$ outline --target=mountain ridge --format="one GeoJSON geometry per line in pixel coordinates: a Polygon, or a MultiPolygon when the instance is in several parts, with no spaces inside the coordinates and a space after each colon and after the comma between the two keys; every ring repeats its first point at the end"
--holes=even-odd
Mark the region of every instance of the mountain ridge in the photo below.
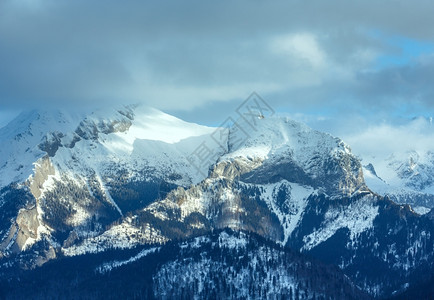
{"type": "MultiPolygon", "coordinates": [[[[173,240],[187,239],[225,228],[257,233],[277,243],[339,267],[356,284],[373,296],[387,296],[397,289],[427,262],[433,261],[434,224],[430,218],[414,213],[409,206],[394,204],[389,198],[373,193],[365,182],[366,169],[343,141],[286,118],[258,116],[254,127],[241,121],[228,128],[211,128],[187,123],[158,111],[137,107],[125,107],[121,109],[109,109],[66,122],[54,131],[43,132],[44,125],[50,127],[49,115],[31,120],[42,120],[37,134],[6,134],[0,129],[0,136],[17,143],[16,149],[28,154],[32,167],[13,168],[19,158],[10,150],[6,167],[0,169],[3,178],[12,178],[9,183],[2,182],[0,204],[4,210],[0,220],[0,248],[3,264],[7,270],[13,267],[34,268],[63,256],[79,256],[101,253],[113,248],[128,249],[147,244],[163,244],[173,240]],[[380,267],[376,273],[362,267],[365,261],[380,267]],[[392,273],[389,283],[384,283],[384,276],[392,273]],[[22,148],[22,143],[33,147],[22,148]],[[208,154],[205,160],[200,154],[208,154]]],[[[22,126],[20,130],[26,132],[29,126],[22,126]]]]}

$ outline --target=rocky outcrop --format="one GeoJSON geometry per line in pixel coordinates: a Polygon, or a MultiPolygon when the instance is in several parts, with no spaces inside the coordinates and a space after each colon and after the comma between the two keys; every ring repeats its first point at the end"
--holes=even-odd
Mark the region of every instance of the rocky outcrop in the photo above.
{"type": "Polygon", "coordinates": [[[43,188],[43,185],[50,175],[54,175],[55,171],[54,167],[51,162],[49,157],[46,156],[38,160],[35,164],[35,168],[33,176],[29,179],[28,183],[31,192],[33,196],[37,199],[41,196],[41,192],[43,188]]]}
{"type": "Polygon", "coordinates": [[[38,237],[38,228],[40,224],[38,219],[38,215],[37,211],[36,206],[30,209],[24,209],[20,210],[16,220],[16,224],[18,232],[17,237],[15,243],[18,251],[25,250],[27,247],[32,245],[38,237]]]}
{"type": "Polygon", "coordinates": [[[90,119],[86,119],[82,121],[75,131],[78,136],[84,139],[91,140],[98,140],[99,134],[107,134],[119,132],[124,132],[128,130],[132,124],[131,119],[122,115],[119,119],[115,120],[97,120],[97,121],[90,119]]]}

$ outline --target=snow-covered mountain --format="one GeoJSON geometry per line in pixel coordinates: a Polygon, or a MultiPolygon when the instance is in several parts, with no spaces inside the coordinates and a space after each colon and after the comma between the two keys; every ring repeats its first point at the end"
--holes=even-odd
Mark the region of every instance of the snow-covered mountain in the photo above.
{"type": "MultiPolygon", "coordinates": [[[[8,125],[0,129],[0,139],[5,147],[0,148],[0,188],[14,182],[24,182],[30,176],[34,174],[35,162],[48,155],[52,163],[62,172],[62,168],[67,167],[67,171],[84,173],[85,166],[104,171],[104,161],[127,165],[128,169],[132,169],[135,163],[152,163],[156,165],[165,164],[165,166],[181,159],[202,141],[195,141],[194,138],[212,133],[215,129],[185,122],[156,110],[140,106],[131,106],[118,109],[108,109],[91,112],[41,111],[32,111],[22,113],[8,125]],[[79,157],[79,163],[71,163],[71,156],[79,157]],[[193,138],[191,143],[178,143],[187,138],[193,138]],[[146,162],[140,161],[149,156],[146,162]],[[164,153],[158,150],[164,147],[164,153]]],[[[194,176],[189,163],[182,167],[175,166],[189,177],[184,180],[197,182],[203,179],[194,176]]]]}
{"type": "Polygon", "coordinates": [[[390,197],[394,202],[412,205],[412,209],[420,214],[427,214],[434,206],[434,151],[419,151],[413,150],[411,151],[399,152],[391,154],[385,157],[379,156],[374,157],[370,156],[364,158],[364,162],[370,162],[364,168],[364,173],[366,182],[371,189],[381,195],[390,197]]]}
{"type": "MultiPolygon", "coordinates": [[[[47,255],[52,258],[54,248],[66,237],[67,244],[73,239],[96,234],[128,212],[143,206],[161,196],[162,188],[195,183],[202,179],[201,174],[189,162],[186,158],[199,144],[209,139],[214,129],[187,123],[161,112],[143,107],[123,107],[119,109],[109,109],[88,113],[71,113],[56,111],[34,111],[23,113],[0,131],[0,137],[4,146],[0,148],[0,188],[2,192],[2,205],[15,205],[16,220],[10,224],[9,216],[5,216],[2,226],[2,248],[7,252],[19,252],[28,248],[37,242],[46,239],[50,240],[51,249],[47,255]],[[30,198],[18,203],[13,194],[18,191],[27,193],[30,198]]],[[[205,172],[209,166],[203,165],[205,172]]]]}
{"type": "Polygon", "coordinates": [[[288,247],[340,268],[353,283],[372,295],[386,296],[406,288],[408,284],[421,278],[426,270],[433,270],[433,251],[434,224],[430,214],[422,215],[414,213],[411,207],[397,204],[377,194],[379,177],[372,166],[363,167],[348,145],[339,139],[283,117],[265,117],[259,114],[254,123],[240,120],[229,128],[211,128],[185,122],[156,110],[139,106],[115,108],[91,112],[25,112],[0,131],[1,148],[0,153],[0,236],[1,274],[8,274],[17,268],[34,268],[52,260],[103,254],[112,249],[128,251],[144,244],[159,248],[170,241],[208,235],[214,231],[228,228],[260,235],[283,247],[288,247]]]}

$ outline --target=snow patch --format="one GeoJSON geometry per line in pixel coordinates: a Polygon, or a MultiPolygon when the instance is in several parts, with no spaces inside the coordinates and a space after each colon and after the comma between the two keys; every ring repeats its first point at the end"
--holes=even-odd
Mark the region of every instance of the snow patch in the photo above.
{"type": "Polygon", "coordinates": [[[96,178],[100,186],[103,193],[112,205],[114,206],[121,216],[123,216],[123,214],[121,210],[117,204],[113,199],[110,194],[108,190],[105,186],[101,179],[100,175],[98,174],[96,174],[96,178]]]}
{"type": "Polygon", "coordinates": [[[107,273],[113,269],[121,267],[121,266],[129,264],[138,260],[150,254],[154,253],[160,249],[160,247],[153,247],[155,248],[145,249],[141,251],[136,255],[126,260],[119,261],[117,260],[110,262],[105,263],[96,268],[95,271],[101,274],[107,273]]]}
{"type": "Polygon", "coordinates": [[[74,245],[68,248],[63,248],[62,251],[67,256],[74,256],[89,253],[98,253],[110,248],[121,249],[131,248],[139,244],[152,243],[162,243],[168,240],[164,237],[163,237],[159,231],[153,228],[148,225],[144,230],[135,227],[128,223],[124,223],[114,226],[99,236],[89,238],[85,240],[79,245],[74,245]]]}
{"type": "Polygon", "coordinates": [[[247,243],[246,235],[240,231],[239,235],[241,236],[237,237],[229,234],[225,232],[221,232],[218,239],[220,249],[221,248],[238,249],[246,247],[247,243]]]}
{"type": "Polygon", "coordinates": [[[432,209],[421,206],[414,206],[416,207],[411,207],[414,212],[420,215],[424,215],[430,212],[431,210],[432,209]]]}
{"type": "Polygon", "coordinates": [[[194,249],[200,248],[202,245],[210,242],[210,238],[205,236],[201,236],[194,238],[192,241],[188,242],[189,241],[183,242],[179,245],[181,249],[185,249],[189,248],[194,249]]]}
{"type": "Polygon", "coordinates": [[[257,185],[258,187],[262,187],[263,191],[261,198],[266,202],[269,208],[278,218],[284,232],[284,238],[281,244],[286,245],[287,241],[299,222],[307,204],[307,200],[310,195],[314,193],[314,188],[304,186],[294,183],[290,183],[285,180],[283,180],[277,183],[265,185],[257,185]],[[278,194],[280,189],[282,188],[289,192],[281,205],[277,203],[278,194]],[[283,205],[286,209],[280,208],[283,205]]]}
{"type": "Polygon", "coordinates": [[[304,245],[301,250],[304,251],[308,251],[329,239],[331,237],[341,228],[348,228],[350,231],[350,236],[351,240],[355,240],[359,234],[373,227],[373,222],[379,212],[379,207],[375,205],[374,196],[369,195],[354,201],[349,205],[345,207],[340,206],[336,208],[335,207],[331,208],[326,212],[324,220],[319,229],[304,237],[303,238],[304,245]]]}

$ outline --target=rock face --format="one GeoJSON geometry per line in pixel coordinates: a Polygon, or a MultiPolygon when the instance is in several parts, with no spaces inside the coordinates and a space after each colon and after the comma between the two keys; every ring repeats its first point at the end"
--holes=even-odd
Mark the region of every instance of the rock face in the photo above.
{"type": "Polygon", "coordinates": [[[170,241],[206,235],[225,228],[258,234],[283,247],[288,247],[339,267],[352,282],[373,296],[388,296],[423,277],[424,272],[433,268],[433,251],[434,225],[429,215],[419,216],[408,206],[395,204],[389,198],[373,193],[364,181],[365,170],[344,141],[285,118],[259,118],[256,127],[241,131],[236,129],[250,125],[241,123],[231,129],[215,129],[187,123],[157,111],[136,107],[125,108],[75,116],[60,112],[47,114],[36,112],[23,115],[28,125],[23,127],[24,119],[11,124],[14,131],[7,127],[0,130],[0,138],[10,143],[15,152],[0,149],[2,156],[0,203],[2,213],[0,220],[1,252],[5,274],[17,267],[33,268],[59,256],[73,257],[105,252],[111,249],[129,249],[148,244],[162,244],[170,241]],[[207,158],[203,159],[204,150],[211,150],[207,158]],[[216,131],[221,139],[216,143],[216,131]],[[53,133],[47,128],[58,128],[53,133]]]}

